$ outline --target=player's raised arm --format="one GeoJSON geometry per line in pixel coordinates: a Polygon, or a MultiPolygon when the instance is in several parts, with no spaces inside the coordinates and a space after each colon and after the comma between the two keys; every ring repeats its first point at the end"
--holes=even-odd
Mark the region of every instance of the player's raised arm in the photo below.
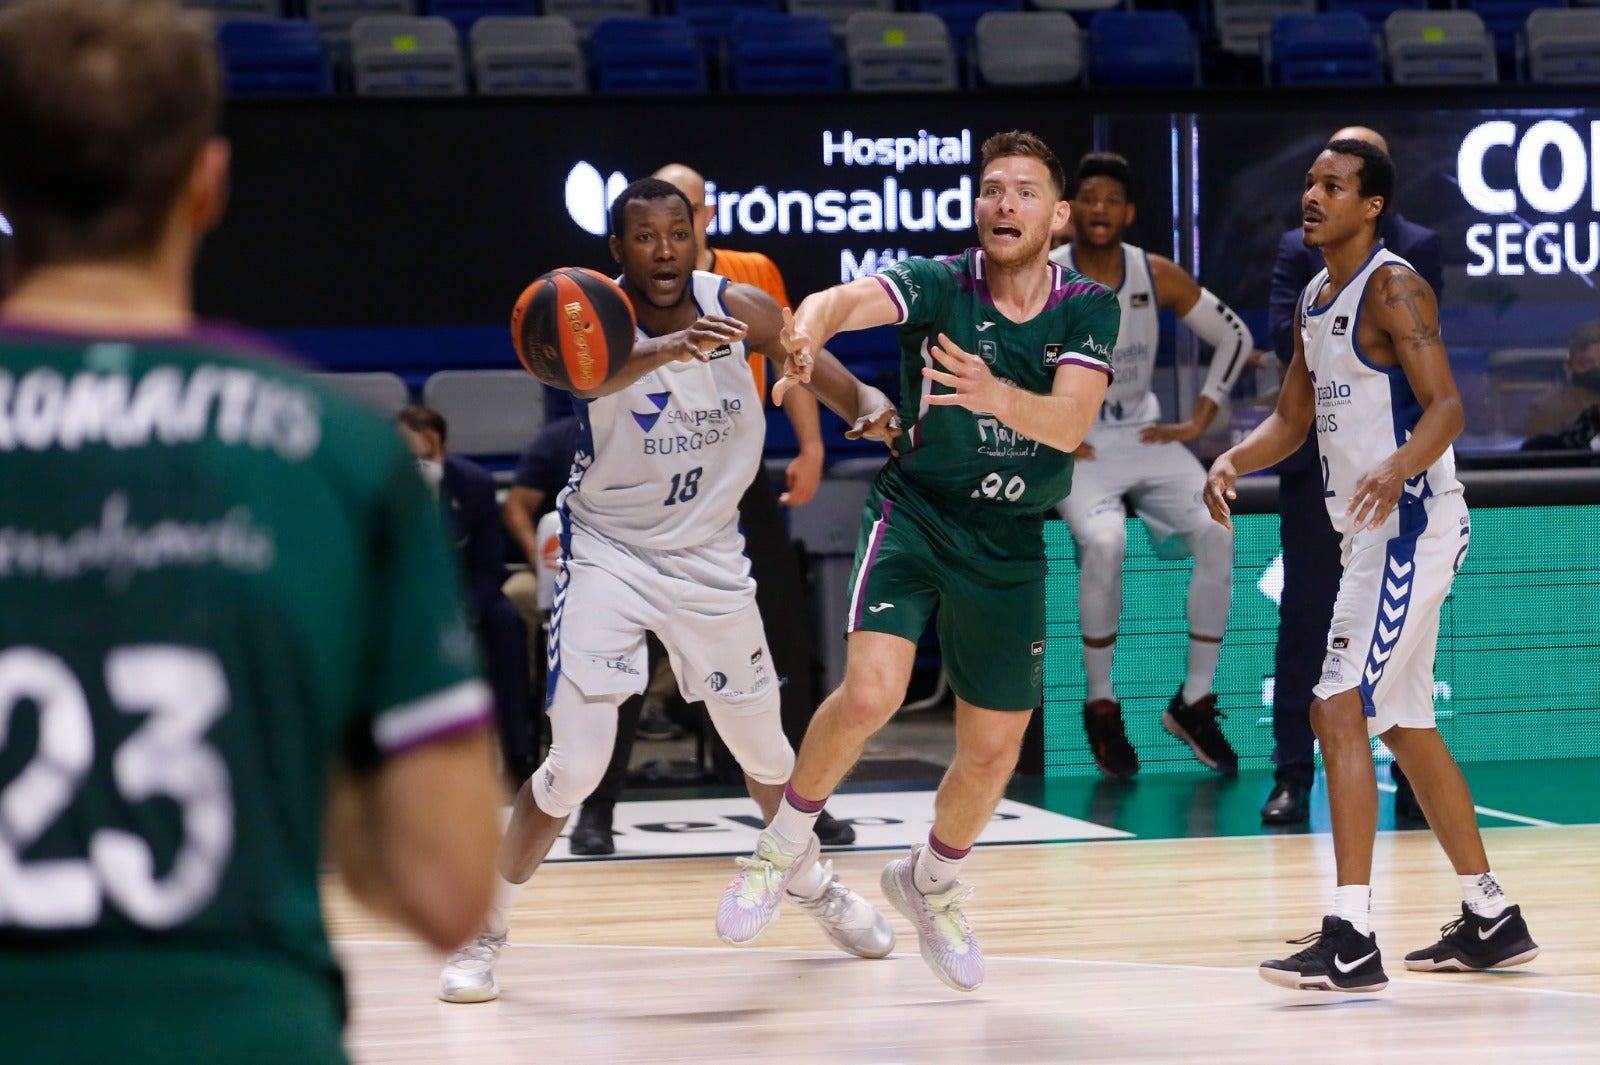
{"type": "Polygon", "coordinates": [[[1237,314],[1219,298],[1199,284],[1188,272],[1165,256],[1149,255],[1149,261],[1160,308],[1172,311],[1189,330],[1214,349],[1208,372],[1189,418],[1182,422],[1151,426],[1142,431],[1141,440],[1146,443],[1193,440],[1205,432],[1246,367],[1266,355],[1256,348],[1251,333],[1237,314]]]}

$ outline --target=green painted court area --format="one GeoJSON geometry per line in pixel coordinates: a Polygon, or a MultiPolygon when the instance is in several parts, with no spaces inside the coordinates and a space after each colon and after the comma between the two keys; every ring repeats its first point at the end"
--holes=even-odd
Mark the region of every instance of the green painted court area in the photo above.
{"type": "MultiPolygon", "coordinates": [[[[1326,789],[1320,773],[1313,791],[1311,819],[1297,826],[1266,826],[1260,822],[1259,809],[1272,786],[1272,771],[1254,768],[1231,778],[1206,771],[1143,774],[1129,781],[1115,782],[1099,777],[1018,778],[1007,791],[1009,797],[1055,813],[1123,831],[1143,839],[1310,833],[1330,831],[1326,789]]],[[[1463,766],[1483,827],[1556,824],[1565,825],[1600,823],[1600,758],[1471,763],[1463,766]]],[[[1381,765],[1379,830],[1427,829],[1421,822],[1395,822],[1387,768],[1381,765]]]]}

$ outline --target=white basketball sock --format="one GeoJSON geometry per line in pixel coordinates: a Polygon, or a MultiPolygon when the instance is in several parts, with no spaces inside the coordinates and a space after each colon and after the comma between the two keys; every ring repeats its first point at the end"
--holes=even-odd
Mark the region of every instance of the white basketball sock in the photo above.
{"type": "Polygon", "coordinates": [[[1364,935],[1370,934],[1371,885],[1357,884],[1336,886],[1334,894],[1333,915],[1345,919],[1364,935]]]}
{"type": "MultiPolygon", "coordinates": [[[[936,846],[930,832],[929,843],[918,849],[913,868],[913,882],[917,890],[925,895],[948,891],[957,878],[971,847],[957,852],[955,856],[941,852],[936,846]]],[[[937,845],[949,850],[946,844],[937,845]]]]}
{"type": "Polygon", "coordinates": [[[486,922],[486,930],[495,935],[503,935],[508,932],[509,917],[526,883],[512,883],[496,872],[492,904],[486,922]]]}
{"type": "Polygon", "coordinates": [[[1458,877],[1462,890],[1465,903],[1472,912],[1481,917],[1492,918],[1500,916],[1509,905],[1502,888],[1491,870],[1480,874],[1467,875],[1458,877]]]}
{"type": "Polygon", "coordinates": [[[1098,699],[1115,699],[1112,676],[1115,647],[1114,643],[1104,647],[1094,647],[1085,643],[1083,647],[1083,656],[1086,684],[1086,699],[1090,701],[1098,699]]]}
{"type": "Polygon", "coordinates": [[[1192,636],[1188,639],[1187,674],[1182,690],[1182,698],[1185,704],[1192,704],[1212,691],[1221,651],[1221,641],[1198,639],[1192,636]]]}

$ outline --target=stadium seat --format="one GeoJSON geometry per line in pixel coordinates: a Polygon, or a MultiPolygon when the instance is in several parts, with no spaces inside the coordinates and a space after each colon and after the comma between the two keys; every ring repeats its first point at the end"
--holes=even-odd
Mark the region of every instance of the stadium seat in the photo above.
{"type": "Polygon", "coordinates": [[[1469,11],[1430,11],[1396,11],[1385,20],[1385,44],[1391,79],[1398,84],[1477,84],[1498,82],[1498,75],[1494,43],[1477,14],[1469,11]]]}
{"type": "Polygon", "coordinates": [[[217,38],[226,92],[231,96],[287,95],[321,95],[332,91],[331,74],[321,35],[315,26],[302,20],[270,19],[231,19],[218,26],[217,38]]]}
{"type": "Polygon", "coordinates": [[[764,13],[775,14],[781,11],[779,0],[669,0],[670,13],[685,19],[689,22],[702,49],[709,56],[720,56],[724,43],[731,33],[733,20],[743,13],[764,13]]]}
{"type": "Polygon", "coordinates": [[[436,17],[380,17],[359,18],[351,27],[351,60],[356,92],[361,95],[439,96],[460,95],[466,92],[465,71],[458,34],[450,21],[436,17]]]}
{"type": "Polygon", "coordinates": [[[1075,20],[1085,24],[1097,12],[1113,9],[1129,10],[1132,6],[1129,0],[1029,0],[1028,8],[1067,13],[1074,16],[1075,20]]]}
{"type": "Polygon", "coordinates": [[[569,94],[586,92],[588,88],[586,65],[576,28],[567,19],[557,16],[502,17],[484,16],[474,23],[469,33],[470,51],[476,89],[481,94],[569,94]]]}
{"type": "Polygon", "coordinates": [[[1211,0],[1212,19],[1219,47],[1224,51],[1237,55],[1250,56],[1261,56],[1268,35],[1276,20],[1283,15],[1294,13],[1310,14],[1316,11],[1316,0],[1211,0]]]}
{"type": "Polygon", "coordinates": [[[360,18],[382,16],[413,16],[417,14],[418,0],[304,0],[306,17],[319,28],[325,41],[341,60],[348,60],[352,25],[360,18]]]}
{"type": "Polygon", "coordinates": [[[696,44],[691,25],[681,17],[607,19],[597,24],[592,31],[590,57],[595,88],[600,93],[626,93],[703,92],[707,90],[706,60],[696,44]]]}
{"type": "Polygon", "coordinates": [[[1384,69],[1379,49],[1365,17],[1355,12],[1316,14],[1286,14],[1276,20],[1269,35],[1266,65],[1272,81],[1281,84],[1381,84],[1384,79],[1384,69]]]}
{"type": "Polygon", "coordinates": [[[182,7],[211,12],[217,21],[253,19],[278,19],[284,15],[284,0],[182,0],[182,7]]]}
{"type": "Polygon", "coordinates": [[[567,18],[577,30],[581,40],[588,41],[595,26],[608,19],[625,18],[648,18],[651,14],[651,0],[543,0],[543,14],[547,16],[559,16],[567,18]]]}
{"type": "Polygon", "coordinates": [[[846,23],[851,15],[864,12],[891,12],[895,10],[895,0],[787,0],[787,10],[794,15],[820,16],[828,20],[835,36],[843,38],[846,23]]]}
{"type": "Polygon", "coordinates": [[[913,10],[936,15],[944,22],[958,56],[966,55],[971,45],[978,19],[990,12],[1021,12],[1023,5],[1021,0],[913,0],[911,6],[913,10]]]}
{"type": "Polygon", "coordinates": [[[743,13],[733,19],[728,45],[727,88],[737,92],[818,92],[839,91],[846,88],[842,58],[834,41],[831,26],[826,19],[816,16],[743,13]]]}
{"type": "Polygon", "coordinates": [[[536,0],[427,0],[426,6],[427,14],[448,19],[464,36],[477,21],[484,17],[525,17],[535,14],[536,0]]]}
{"type": "Polygon", "coordinates": [[[453,452],[470,455],[509,455],[519,453],[536,435],[544,423],[545,385],[521,370],[442,370],[431,375],[423,385],[423,402],[444,416],[450,428],[448,447],[453,452]]]}
{"type": "Polygon", "coordinates": [[[1079,81],[1083,71],[1082,31],[1071,16],[1059,11],[1030,11],[1026,12],[994,12],[983,15],[975,25],[974,50],[976,66],[983,83],[992,86],[1063,85],[1079,81]]]}
{"type": "Polygon", "coordinates": [[[1100,85],[1192,86],[1198,83],[1198,54],[1195,38],[1187,21],[1178,13],[1167,11],[1108,11],[1097,13],[1091,21],[1088,38],[1087,53],[1090,82],[1100,85]]]}
{"type": "Polygon", "coordinates": [[[335,373],[314,373],[307,375],[313,379],[325,381],[387,417],[391,417],[410,402],[409,392],[404,380],[392,372],[380,371],[335,373]]]}
{"type": "Polygon", "coordinates": [[[1516,53],[1518,38],[1523,31],[1529,16],[1537,10],[1566,9],[1566,0],[1461,0],[1460,6],[1478,15],[1495,40],[1495,48],[1502,56],[1511,57],[1516,53]]]}
{"type": "Polygon", "coordinates": [[[1398,10],[1426,10],[1429,6],[1427,0],[1325,0],[1324,10],[1328,12],[1354,12],[1364,16],[1373,32],[1382,32],[1384,22],[1388,15],[1398,10]]]}
{"type": "Polygon", "coordinates": [[[1600,9],[1541,9],[1528,15],[1525,30],[1529,79],[1534,82],[1572,84],[1600,84],[1600,9]]]}
{"type": "Polygon", "coordinates": [[[948,31],[938,15],[913,12],[859,12],[846,21],[845,50],[851,88],[856,91],[928,91],[953,90],[958,87],[956,59],[948,31]]]}

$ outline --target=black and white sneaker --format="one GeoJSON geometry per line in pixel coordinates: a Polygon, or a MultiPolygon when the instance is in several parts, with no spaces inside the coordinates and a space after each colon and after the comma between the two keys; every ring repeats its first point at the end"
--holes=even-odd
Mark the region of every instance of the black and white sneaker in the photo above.
{"type": "Polygon", "coordinates": [[[1324,917],[1320,931],[1289,943],[1311,945],[1285,959],[1262,962],[1258,973],[1270,983],[1296,990],[1333,991],[1354,993],[1381,991],[1388,984],[1375,936],[1362,934],[1347,920],[1330,915],[1324,917]]]}
{"type": "Polygon", "coordinates": [[[1515,966],[1531,960],[1539,954],[1539,948],[1532,940],[1518,905],[1509,906],[1495,918],[1480,916],[1463,903],[1462,915],[1441,927],[1441,940],[1429,947],[1406,955],[1405,963],[1407,970],[1427,972],[1434,971],[1461,972],[1515,966]]]}

